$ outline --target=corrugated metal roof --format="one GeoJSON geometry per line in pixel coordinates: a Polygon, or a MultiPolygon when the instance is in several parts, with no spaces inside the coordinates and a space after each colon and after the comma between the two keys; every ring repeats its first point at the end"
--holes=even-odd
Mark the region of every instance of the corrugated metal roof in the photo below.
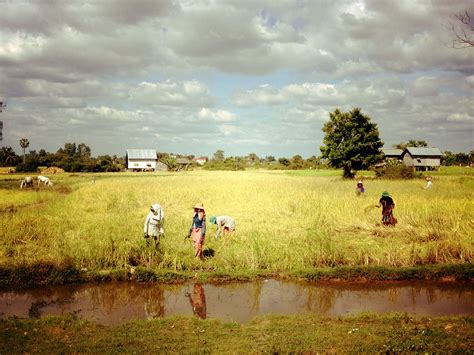
{"type": "Polygon", "coordinates": [[[442,156],[442,152],[437,148],[419,147],[407,147],[406,150],[413,156],[442,156]]]}
{"type": "Polygon", "coordinates": [[[387,156],[399,156],[404,152],[400,149],[382,149],[382,152],[387,156]]]}
{"type": "Polygon", "coordinates": [[[177,158],[176,161],[177,164],[190,164],[191,162],[186,158],[177,158]]]}
{"type": "Polygon", "coordinates": [[[149,159],[156,160],[157,158],[156,150],[152,149],[127,149],[127,155],[128,159],[149,159]]]}

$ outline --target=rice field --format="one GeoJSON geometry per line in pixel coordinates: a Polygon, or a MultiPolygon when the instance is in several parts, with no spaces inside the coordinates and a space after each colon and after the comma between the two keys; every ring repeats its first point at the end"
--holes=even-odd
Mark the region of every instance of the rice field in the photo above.
{"type": "Polygon", "coordinates": [[[96,175],[94,182],[91,174],[63,174],[52,176],[53,188],[42,187],[24,191],[19,189],[20,175],[0,175],[0,266],[28,265],[45,262],[60,265],[66,263],[85,270],[124,269],[139,266],[156,270],[226,273],[253,271],[279,272],[305,270],[317,267],[358,266],[371,265],[397,267],[434,264],[472,263],[474,254],[473,241],[474,213],[474,173],[466,169],[449,174],[444,171],[434,174],[433,190],[424,190],[425,180],[397,181],[378,180],[368,177],[363,181],[367,192],[361,198],[355,195],[355,181],[345,181],[332,172],[315,170],[300,172],[266,171],[262,170],[233,172],[196,171],[177,173],[113,173],[96,175]],[[237,231],[215,241],[215,225],[208,224],[205,247],[209,256],[202,261],[194,257],[191,242],[184,239],[190,227],[193,207],[198,201],[205,204],[208,219],[214,215],[229,215],[236,219],[237,231]],[[151,203],[160,203],[165,209],[165,235],[158,250],[146,246],[143,236],[143,224],[151,203]],[[383,190],[390,191],[396,205],[394,213],[399,222],[394,229],[380,225],[381,210],[375,207],[383,190]]]}

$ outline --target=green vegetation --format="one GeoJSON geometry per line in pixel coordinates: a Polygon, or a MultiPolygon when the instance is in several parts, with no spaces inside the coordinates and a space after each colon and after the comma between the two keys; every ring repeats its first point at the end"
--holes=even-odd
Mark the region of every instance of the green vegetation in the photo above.
{"type": "Polygon", "coordinates": [[[327,158],[330,166],[337,168],[343,168],[343,176],[347,178],[354,177],[354,171],[366,169],[380,161],[382,157],[380,150],[384,144],[379,137],[379,133],[377,128],[377,124],[371,122],[370,117],[361,113],[360,108],[355,108],[351,111],[347,112],[342,112],[338,109],[329,113],[330,119],[324,124],[323,131],[326,134],[323,141],[324,145],[320,148],[323,158],[327,158]]]}
{"type": "MultiPolygon", "coordinates": [[[[377,177],[381,177],[385,179],[411,179],[416,178],[417,174],[413,168],[414,167],[409,167],[399,162],[392,160],[385,166],[376,170],[377,177]]],[[[421,172],[417,175],[421,177],[421,172]]]]}
{"type": "Polygon", "coordinates": [[[24,320],[18,319],[0,320],[0,353],[30,353],[34,352],[51,353],[105,353],[128,352],[148,353],[163,352],[211,352],[215,353],[232,352],[355,352],[469,352],[474,348],[473,317],[425,318],[415,318],[402,314],[392,314],[377,316],[370,313],[356,317],[344,318],[303,317],[281,317],[275,316],[258,318],[247,324],[225,323],[213,320],[200,320],[192,318],[173,318],[131,322],[118,326],[106,327],[82,320],[75,320],[71,318],[48,318],[24,320]]]}
{"type": "Polygon", "coordinates": [[[20,191],[18,184],[21,175],[3,175],[0,181],[0,201],[9,201],[0,206],[0,275],[2,284],[16,283],[27,280],[39,283],[86,279],[124,279],[128,278],[153,279],[187,278],[197,273],[206,277],[241,278],[275,275],[281,276],[350,278],[352,270],[363,270],[354,278],[398,279],[415,275],[420,268],[425,276],[433,275],[472,278],[473,243],[472,230],[474,179],[472,175],[435,175],[433,190],[423,190],[424,180],[365,180],[366,192],[362,198],[355,195],[355,182],[332,176],[327,171],[311,170],[306,173],[252,170],[239,172],[220,172],[198,171],[181,173],[139,174],[125,173],[96,175],[95,184],[90,174],[62,174],[51,176],[55,186],[20,191]],[[223,238],[214,241],[214,226],[209,226],[205,246],[210,256],[202,261],[194,258],[190,241],[182,241],[190,226],[193,204],[201,201],[205,204],[208,215],[229,214],[237,219],[237,231],[223,238]],[[147,248],[143,236],[143,222],[150,205],[155,202],[162,204],[166,212],[165,235],[158,250],[147,248]],[[389,190],[396,203],[395,215],[400,222],[394,229],[380,226],[380,210],[374,207],[384,190],[389,190]],[[30,277],[41,272],[49,276],[44,280],[30,277]],[[406,268],[400,273],[393,273],[393,269],[406,268]],[[66,276],[58,275],[63,269],[66,276]]]}

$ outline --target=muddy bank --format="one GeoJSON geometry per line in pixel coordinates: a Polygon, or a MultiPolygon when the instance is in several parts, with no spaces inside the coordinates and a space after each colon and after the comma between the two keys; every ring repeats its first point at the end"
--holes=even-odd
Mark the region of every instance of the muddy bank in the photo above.
{"type": "Polygon", "coordinates": [[[50,263],[38,263],[38,264],[7,267],[0,265],[0,288],[6,288],[15,287],[20,288],[44,285],[51,285],[92,282],[126,281],[171,283],[182,282],[188,280],[193,280],[201,282],[213,282],[246,281],[268,278],[295,280],[320,281],[358,281],[362,282],[371,281],[433,280],[448,281],[474,281],[474,267],[471,263],[448,265],[433,265],[397,268],[363,266],[327,268],[316,268],[312,269],[286,272],[273,272],[256,270],[228,272],[203,272],[196,270],[185,272],[178,272],[170,270],[156,270],[139,267],[129,267],[121,269],[101,270],[91,271],[80,269],[72,265],[57,265],[50,263]]]}

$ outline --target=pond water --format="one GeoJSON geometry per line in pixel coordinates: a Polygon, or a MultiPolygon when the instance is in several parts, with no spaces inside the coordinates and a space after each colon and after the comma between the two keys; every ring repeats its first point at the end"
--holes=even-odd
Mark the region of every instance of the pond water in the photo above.
{"type": "Polygon", "coordinates": [[[92,320],[104,325],[120,324],[127,321],[159,318],[177,315],[219,319],[226,321],[247,322],[256,316],[273,314],[286,315],[308,315],[341,316],[355,315],[366,310],[379,313],[390,312],[405,312],[421,316],[474,315],[474,283],[408,282],[370,283],[357,284],[351,283],[307,283],[280,281],[271,279],[244,283],[209,284],[189,283],[174,285],[165,285],[153,283],[126,283],[88,284],[48,287],[18,291],[0,291],[0,319],[15,316],[25,318],[36,318],[48,315],[71,315],[92,320]]]}

